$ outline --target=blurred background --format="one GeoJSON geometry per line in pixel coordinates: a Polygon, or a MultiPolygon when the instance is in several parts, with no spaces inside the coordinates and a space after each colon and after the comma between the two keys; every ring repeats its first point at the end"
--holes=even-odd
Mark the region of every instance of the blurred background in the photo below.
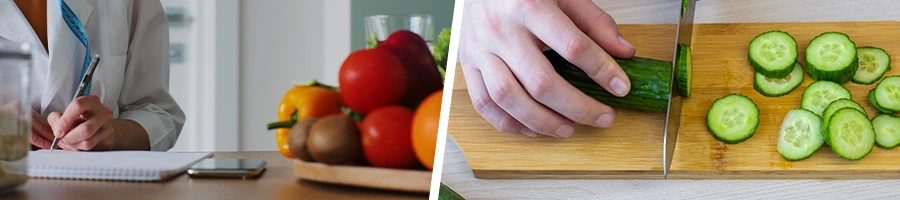
{"type": "Polygon", "coordinates": [[[424,38],[436,38],[441,29],[451,27],[454,0],[268,0],[226,0],[206,1],[160,0],[167,11],[170,29],[170,60],[171,64],[170,91],[187,115],[187,121],[175,147],[170,151],[235,151],[276,150],[274,131],[267,131],[264,124],[277,120],[276,113],[278,104],[293,81],[305,81],[314,79],[336,86],[338,70],[345,57],[353,50],[367,48],[366,17],[381,14],[422,14],[431,16],[431,30],[422,32],[424,38]]]}

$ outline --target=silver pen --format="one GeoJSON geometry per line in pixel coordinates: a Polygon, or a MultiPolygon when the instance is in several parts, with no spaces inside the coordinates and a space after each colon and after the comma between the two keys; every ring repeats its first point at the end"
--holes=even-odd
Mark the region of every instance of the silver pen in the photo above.
{"type": "MultiPolygon", "coordinates": [[[[77,89],[75,95],[74,93],[73,101],[79,97],[84,96],[85,91],[87,88],[88,84],[92,81],[92,77],[94,72],[100,61],[100,57],[99,54],[95,54],[92,59],[87,70],[84,75],[77,89]]],[[[51,144],[50,151],[54,151],[58,144],[61,139],[60,137],[55,137],[51,144]]]]}

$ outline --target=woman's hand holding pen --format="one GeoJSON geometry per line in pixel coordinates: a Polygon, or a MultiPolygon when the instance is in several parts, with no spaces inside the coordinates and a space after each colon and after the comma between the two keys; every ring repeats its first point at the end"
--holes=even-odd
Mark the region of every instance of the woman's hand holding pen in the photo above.
{"type": "Polygon", "coordinates": [[[53,128],[53,135],[61,140],[58,145],[61,149],[68,150],[84,151],[89,150],[110,150],[114,142],[114,126],[112,126],[113,116],[113,112],[104,106],[97,96],[92,95],[77,98],[69,104],[63,113],[53,112],[48,116],[48,122],[53,128]]]}

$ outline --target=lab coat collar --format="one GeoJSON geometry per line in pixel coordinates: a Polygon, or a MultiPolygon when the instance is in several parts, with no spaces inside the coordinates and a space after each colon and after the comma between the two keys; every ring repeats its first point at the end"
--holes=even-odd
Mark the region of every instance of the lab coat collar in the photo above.
{"type": "Polygon", "coordinates": [[[4,38],[11,41],[21,43],[31,43],[34,48],[39,48],[42,53],[46,56],[49,56],[46,54],[47,50],[44,47],[29,23],[13,1],[14,0],[0,0],[0,37],[4,38]]]}
{"type": "MultiPolygon", "coordinates": [[[[81,46],[81,44],[63,20],[58,0],[48,0],[47,4],[48,8],[48,35],[50,68],[50,72],[41,102],[41,109],[45,110],[56,96],[57,92],[61,89],[73,89],[71,88],[60,88],[66,76],[73,76],[75,65],[82,66],[81,59],[74,58],[84,58],[84,50],[81,46]]],[[[88,29],[93,9],[93,6],[89,4],[86,0],[65,0],[65,2],[80,20],[85,28],[88,29]]],[[[99,42],[93,42],[94,45],[99,45],[99,42]]],[[[66,99],[72,97],[62,97],[66,99]]]]}

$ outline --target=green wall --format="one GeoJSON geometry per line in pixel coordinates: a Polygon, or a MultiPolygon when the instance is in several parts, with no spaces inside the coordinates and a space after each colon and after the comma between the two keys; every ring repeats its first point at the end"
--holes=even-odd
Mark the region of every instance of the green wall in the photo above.
{"type": "Polygon", "coordinates": [[[442,28],[451,28],[453,11],[455,0],[351,0],[351,50],[361,49],[366,47],[364,17],[377,14],[408,14],[412,13],[421,14],[431,14],[433,18],[433,22],[435,34],[435,39],[442,28]]]}

